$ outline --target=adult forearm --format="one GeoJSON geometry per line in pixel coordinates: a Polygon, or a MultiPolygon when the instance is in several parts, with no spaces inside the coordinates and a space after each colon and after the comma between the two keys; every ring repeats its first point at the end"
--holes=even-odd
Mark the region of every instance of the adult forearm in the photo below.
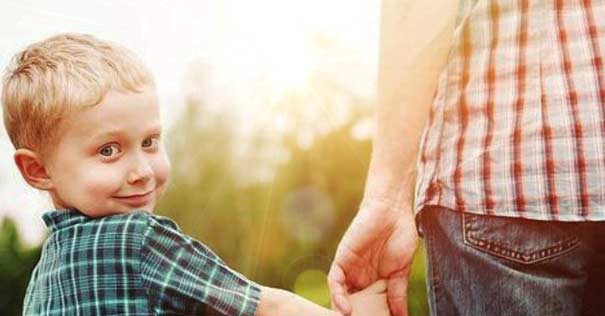
{"type": "MultiPolygon", "coordinates": [[[[393,116],[377,120],[377,130],[374,138],[372,155],[364,195],[364,200],[385,200],[411,203],[416,173],[416,161],[420,136],[429,113],[418,113],[402,116],[393,116]],[[397,119],[401,121],[396,123],[388,122],[397,119]],[[401,122],[409,125],[398,126],[401,122]]],[[[377,112],[377,116],[386,115],[377,112]]]]}
{"type": "Polygon", "coordinates": [[[428,118],[439,75],[446,62],[452,38],[458,1],[451,0],[418,1],[406,0],[383,0],[382,12],[378,97],[378,103],[376,111],[376,128],[373,141],[373,147],[364,200],[391,200],[398,204],[411,203],[416,172],[416,162],[421,134],[428,118]]]}
{"type": "Polygon", "coordinates": [[[391,69],[385,69],[381,74],[381,83],[379,89],[379,100],[375,114],[376,126],[373,142],[373,148],[366,189],[366,197],[393,199],[400,201],[411,201],[416,172],[416,162],[421,134],[427,122],[438,75],[436,68],[426,59],[404,69],[398,68],[405,73],[399,74],[390,73],[391,69]]]}

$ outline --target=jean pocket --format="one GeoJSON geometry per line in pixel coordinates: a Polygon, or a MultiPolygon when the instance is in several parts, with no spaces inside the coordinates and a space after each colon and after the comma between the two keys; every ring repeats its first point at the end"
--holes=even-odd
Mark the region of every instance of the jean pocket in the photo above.
{"type": "Polygon", "coordinates": [[[464,243],[479,250],[504,259],[523,264],[531,264],[559,256],[573,249],[579,245],[579,239],[575,233],[573,223],[530,220],[518,218],[512,218],[462,213],[462,224],[464,243]]]}

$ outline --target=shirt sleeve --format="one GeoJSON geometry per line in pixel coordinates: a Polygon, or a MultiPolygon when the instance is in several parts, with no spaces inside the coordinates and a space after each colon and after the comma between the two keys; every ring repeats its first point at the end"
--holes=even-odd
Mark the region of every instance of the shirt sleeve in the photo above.
{"type": "Polygon", "coordinates": [[[231,269],[207,247],[198,241],[182,233],[174,223],[163,223],[163,220],[151,217],[143,239],[143,245],[141,251],[141,271],[142,281],[152,307],[162,313],[174,313],[186,315],[205,315],[254,316],[257,308],[260,296],[260,286],[231,269]]]}

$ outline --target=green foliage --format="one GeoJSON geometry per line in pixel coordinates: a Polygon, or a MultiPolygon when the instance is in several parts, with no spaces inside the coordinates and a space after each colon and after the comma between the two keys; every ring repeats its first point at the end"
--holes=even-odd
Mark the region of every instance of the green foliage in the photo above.
{"type": "Polygon", "coordinates": [[[11,219],[5,218],[0,228],[0,310],[2,315],[12,316],[21,315],[24,294],[32,272],[40,256],[40,248],[26,249],[20,242],[15,224],[11,219]]]}
{"type": "MultiPolygon", "coordinates": [[[[285,148],[290,158],[274,168],[275,172],[270,181],[242,185],[239,179],[251,173],[263,163],[246,156],[234,157],[234,151],[239,145],[232,126],[226,117],[203,111],[200,104],[191,101],[185,114],[169,137],[173,175],[171,185],[156,212],[174,218],[185,232],[204,242],[235,269],[262,284],[292,290],[320,304],[328,303],[326,279],[317,278],[318,272],[326,274],[339,241],[356,212],[362,196],[371,150],[370,140],[358,140],[352,137],[351,129],[364,113],[355,114],[349,122],[315,138],[310,147],[300,148],[296,134],[285,135],[277,142],[269,145],[285,148]]],[[[428,315],[424,274],[425,263],[423,250],[419,247],[419,254],[414,262],[410,286],[410,310],[413,315],[428,315]]],[[[259,137],[256,150],[262,150],[263,140],[259,137]]]]}

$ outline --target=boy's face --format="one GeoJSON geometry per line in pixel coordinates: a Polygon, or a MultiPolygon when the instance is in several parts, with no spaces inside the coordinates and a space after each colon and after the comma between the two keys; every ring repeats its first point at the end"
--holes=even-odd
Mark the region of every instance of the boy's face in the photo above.
{"type": "Polygon", "coordinates": [[[52,149],[46,165],[47,172],[53,184],[50,193],[56,208],[73,207],[90,216],[95,217],[141,210],[152,212],[157,201],[165,190],[170,169],[170,165],[160,138],[161,128],[158,101],[153,88],[147,86],[142,93],[122,92],[111,90],[99,104],[73,113],[61,123],[59,134],[60,139],[56,147],[52,149]]]}

